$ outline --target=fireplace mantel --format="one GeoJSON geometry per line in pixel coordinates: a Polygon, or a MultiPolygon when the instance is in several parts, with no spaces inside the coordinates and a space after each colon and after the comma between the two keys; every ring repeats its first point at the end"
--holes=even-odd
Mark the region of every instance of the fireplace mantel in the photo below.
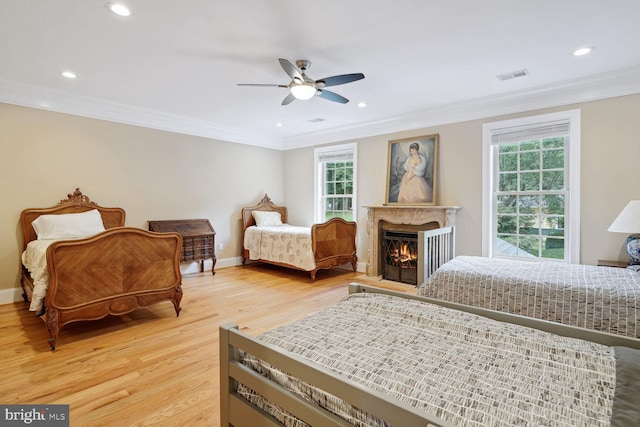
{"type": "Polygon", "coordinates": [[[440,228],[443,227],[455,226],[456,213],[461,207],[457,206],[401,205],[377,205],[373,206],[365,206],[368,210],[367,232],[369,236],[369,243],[367,257],[367,263],[366,274],[369,276],[378,276],[382,274],[380,268],[380,249],[381,223],[386,222],[391,224],[414,225],[424,225],[432,222],[436,222],[440,228]]]}

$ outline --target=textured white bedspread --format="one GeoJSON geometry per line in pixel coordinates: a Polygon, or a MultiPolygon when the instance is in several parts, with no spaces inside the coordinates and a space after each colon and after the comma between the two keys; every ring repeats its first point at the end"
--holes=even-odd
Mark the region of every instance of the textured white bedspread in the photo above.
{"type": "Polygon", "coordinates": [[[441,266],[418,290],[418,295],[532,317],[610,333],[640,338],[640,272],[625,269],[553,262],[532,262],[468,256],[459,256],[441,266]]]}
{"type": "MultiPolygon", "coordinates": [[[[613,348],[543,332],[417,301],[377,294],[358,294],[350,296],[342,302],[303,319],[261,335],[260,339],[294,353],[373,389],[460,426],[609,426],[616,383],[615,352],[613,348]]],[[[330,396],[247,355],[244,363],[283,384],[296,393],[306,396],[333,410],[355,426],[385,425],[330,396]]],[[[260,406],[275,409],[270,403],[247,391],[245,396],[260,406]]],[[[275,415],[289,426],[300,426],[300,422],[289,415],[275,415]]]]}
{"type": "Polygon", "coordinates": [[[249,227],[245,230],[244,242],[245,249],[249,250],[249,260],[263,260],[287,264],[308,271],[314,270],[316,266],[311,243],[311,229],[308,227],[301,227],[284,224],[276,226],[260,227],[253,226],[249,227]]]}

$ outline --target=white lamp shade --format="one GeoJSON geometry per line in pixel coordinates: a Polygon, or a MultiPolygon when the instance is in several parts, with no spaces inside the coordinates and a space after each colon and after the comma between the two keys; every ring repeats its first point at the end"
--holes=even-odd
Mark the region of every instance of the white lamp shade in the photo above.
{"type": "Polygon", "coordinates": [[[640,233],[640,200],[631,200],[620,213],[607,230],[611,232],[630,233],[640,233]]]}
{"type": "Polygon", "coordinates": [[[300,100],[307,100],[313,97],[316,93],[316,88],[312,85],[302,83],[304,84],[297,84],[290,86],[290,90],[294,97],[300,100]]]}

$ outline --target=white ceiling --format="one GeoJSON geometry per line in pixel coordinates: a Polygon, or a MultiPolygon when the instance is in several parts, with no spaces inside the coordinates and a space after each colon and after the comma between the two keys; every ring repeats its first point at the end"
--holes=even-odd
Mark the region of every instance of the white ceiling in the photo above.
{"type": "Polygon", "coordinates": [[[122,0],[134,13],[128,19],[109,13],[104,0],[2,0],[0,27],[0,101],[225,140],[282,149],[360,137],[632,93],[640,93],[640,0],[480,0],[326,0],[319,2],[280,0],[122,0]],[[265,83],[288,84],[290,80],[278,63],[280,57],[291,60],[308,59],[313,62],[306,74],[315,79],[338,74],[363,72],[366,79],[330,89],[350,99],[345,105],[317,98],[281,106],[288,89],[273,87],[238,87],[236,83],[265,83]],[[527,76],[501,82],[496,75],[527,68],[527,76]],[[575,58],[571,52],[582,46],[595,46],[593,54],[575,58]],[[79,78],[67,81],[59,73],[71,69],[79,78]],[[359,101],[368,103],[367,108],[358,108],[359,101]]]}

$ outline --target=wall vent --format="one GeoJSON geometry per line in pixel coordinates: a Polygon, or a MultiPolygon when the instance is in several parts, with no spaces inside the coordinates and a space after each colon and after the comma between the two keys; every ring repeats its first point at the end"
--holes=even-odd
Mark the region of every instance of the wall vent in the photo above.
{"type": "Polygon", "coordinates": [[[497,78],[502,81],[520,77],[523,77],[529,74],[529,73],[527,69],[523,69],[515,71],[499,75],[497,75],[497,78]]]}
{"type": "Polygon", "coordinates": [[[312,123],[316,123],[321,122],[326,120],[323,118],[316,118],[308,120],[308,121],[312,123]]]}

